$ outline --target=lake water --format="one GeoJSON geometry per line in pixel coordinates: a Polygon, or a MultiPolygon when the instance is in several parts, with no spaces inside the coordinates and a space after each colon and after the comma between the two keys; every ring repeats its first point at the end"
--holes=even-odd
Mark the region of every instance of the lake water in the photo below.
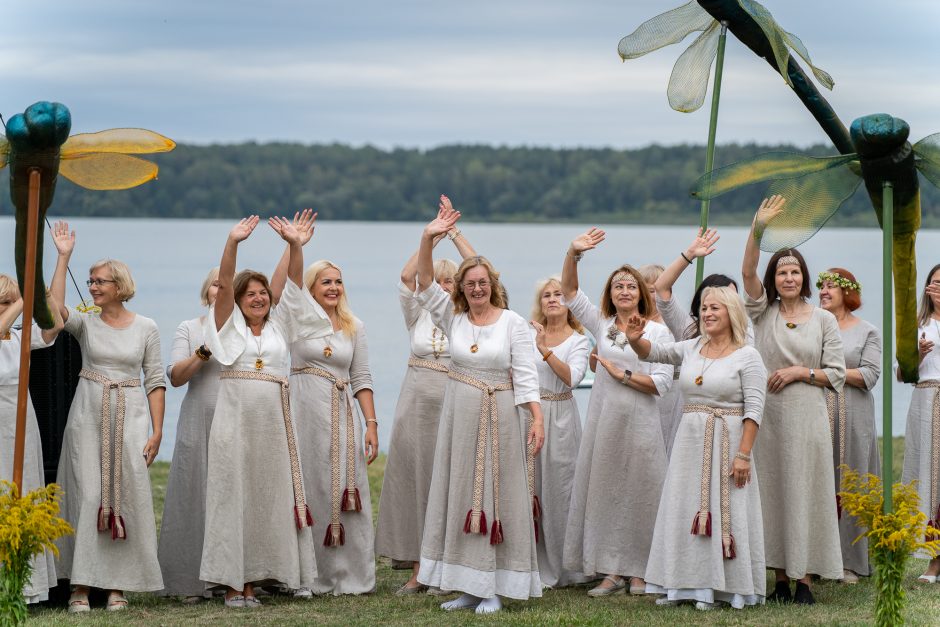
{"type": "MultiPolygon", "coordinates": [[[[166,360],[177,324],[202,314],[198,293],[208,269],[216,265],[232,222],[216,220],[97,219],[81,218],[70,221],[77,232],[77,245],[72,260],[72,270],[82,287],[91,263],[106,256],[128,262],[137,284],[137,293],[128,307],[156,321],[160,328],[166,360]]],[[[388,444],[394,410],[410,347],[398,305],[397,286],[400,268],[417,247],[422,225],[413,223],[348,222],[321,220],[313,241],[305,249],[306,263],[326,257],[342,268],[351,308],[367,327],[381,447],[388,444]]],[[[509,291],[511,308],[528,318],[534,298],[534,285],[538,279],[559,273],[569,241],[591,225],[540,225],[463,223],[459,227],[480,253],[491,258],[509,291]]],[[[687,245],[696,230],[688,227],[619,225],[606,228],[607,240],[580,263],[581,285],[592,298],[596,298],[610,270],[623,262],[669,264],[687,245]]],[[[864,305],[857,314],[881,327],[881,232],[876,230],[826,228],[801,248],[813,273],[836,265],[852,270],[863,286],[864,305]]],[[[270,273],[283,250],[282,241],[263,223],[239,251],[239,265],[270,273]]],[[[706,273],[719,272],[738,278],[747,229],[722,227],[718,250],[706,260],[706,273]]],[[[171,459],[178,411],[185,389],[168,388],[164,437],[159,459],[171,459]]],[[[939,260],[940,232],[923,230],[918,237],[918,265],[922,274],[939,260]]],[[[13,274],[14,223],[11,216],[0,217],[0,273],[13,274]]],[[[903,435],[911,386],[894,384],[893,434],[903,435]]],[[[695,273],[690,268],[678,283],[676,297],[688,304],[695,273]]],[[[47,238],[45,249],[45,276],[50,280],[55,260],[55,249],[47,238]]],[[[453,246],[446,239],[436,250],[437,255],[459,258],[453,246]]],[[[581,389],[575,393],[583,413],[590,391],[581,389]]],[[[73,307],[80,299],[70,284],[67,303],[73,307]]],[[[875,390],[880,431],[881,384],[875,390]]]]}

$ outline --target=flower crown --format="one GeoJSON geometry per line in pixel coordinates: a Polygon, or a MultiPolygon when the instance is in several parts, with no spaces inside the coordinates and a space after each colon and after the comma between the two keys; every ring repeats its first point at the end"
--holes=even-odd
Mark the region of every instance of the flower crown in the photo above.
{"type": "Polygon", "coordinates": [[[853,290],[861,294],[861,285],[846,278],[836,273],[830,272],[820,272],[816,285],[817,289],[821,288],[824,283],[828,281],[846,290],[853,290]]]}

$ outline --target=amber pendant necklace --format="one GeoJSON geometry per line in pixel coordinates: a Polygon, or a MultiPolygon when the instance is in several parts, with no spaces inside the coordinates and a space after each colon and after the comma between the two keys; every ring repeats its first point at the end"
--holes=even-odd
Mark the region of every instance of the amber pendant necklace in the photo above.
{"type": "MultiPolygon", "coordinates": [[[[704,375],[708,368],[716,362],[721,356],[724,351],[727,347],[727,345],[720,349],[716,357],[709,362],[709,359],[704,354],[700,355],[703,357],[703,367],[699,376],[695,377],[694,382],[697,386],[702,386],[704,382],[704,375]]],[[[702,349],[704,350],[709,342],[706,342],[702,349]]]]}
{"type": "Polygon", "coordinates": [[[330,358],[333,352],[330,342],[329,337],[324,337],[324,341],[326,344],[322,351],[325,358],[330,358]]]}
{"type": "Polygon", "coordinates": [[[264,362],[262,357],[263,349],[263,334],[264,324],[263,322],[259,335],[256,336],[252,333],[257,349],[257,357],[255,361],[255,370],[261,370],[264,366],[264,362]]]}
{"type": "MultiPolygon", "coordinates": [[[[477,353],[479,349],[479,337],[482,332],[483,325],[478,326],[474,324],[468,311],[468,320],[471,324],[471,330],[473,337],[473,342],[470,347],[471,353],[477,353]]],[[[489,311],[481,322],[485,324],[486,320],[488,319],[489,313],[489,311]]]]}

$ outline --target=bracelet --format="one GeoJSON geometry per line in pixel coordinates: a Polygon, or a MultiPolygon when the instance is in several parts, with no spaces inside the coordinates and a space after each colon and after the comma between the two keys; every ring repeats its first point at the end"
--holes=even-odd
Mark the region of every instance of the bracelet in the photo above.
{"type": "Polygon", "coordinates": [[[693,263],[693,261],[686,256],[684,252],[680,252],[680,254],[682,257],[688,264],[692,265],[693,263]]]}
{"type": "Polygon", "coordinates": [[[553,354],[553,351],[549,350],[546,354],[543,355],[543,361],[547,361],[553,354]]]}
{"type": "Polygon", "coordinates": [[[212,354],[205,345],[201,345],[195,350],[194,355],[204,362],[209,360],[212,354]]]}
{"type": "Polygon", "coordinates": [[[743,453],[739,451],[735,454],[735,458],[750,463],[751,461],[751,456],[743,453]]]}
{"type": "Polygon", "coordinates": [[[580,262],[584,255],[584,253],[579,253],[571,254],[570,252],[567,254],[573,258],[576,263],[580,262]]]}
{"type": "Polygon", "coordinates": [[[373,418],[368,418],[364,421],[368,424],[370,422],[375,424],[378,425],[378,423],[377,419],[373,418]]]}
{"type": "Polygon", "coordinates": [[[455,229],[452,231],[447,232],[447,237],[453,241],[454,240],[462,233],[459,229],[455,229]]]}
{"type": "Polygon", "coordinates": [[[633,374],[631,370],[627,369],[624,370],[624,375],[621,382],[625,385],[627,385],[629,381],[633,374]]]}

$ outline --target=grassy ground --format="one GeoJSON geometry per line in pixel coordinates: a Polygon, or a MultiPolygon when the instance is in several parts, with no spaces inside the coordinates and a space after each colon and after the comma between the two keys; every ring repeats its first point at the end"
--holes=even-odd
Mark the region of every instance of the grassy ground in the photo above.
{"type": "MultiPolygon", "coordinates": [[[[507,602],[505,611],[494,617],[479,619],[472,613],[460,612],[445,615],[438,609],[439,599],[421,595],[401,599],[392,593],[407,578],[405,573],[392,570],[385,561],[379,561],[377,568],[377,590],[375,594],[360,597],[320,598],[305,600],[277,597],[264,600],[265,606],[258,610],[225,610],[219,600],[185,607],[176,601],[145,594],[130,595],[130,608],[121,615],[121,623],[136,625],[276,624],[281,625],[374,625],[388,624],[437,625],[445,620],[450,625],[486,624],[531,625],[631,625],[671,626],[692,623],[702,625],[864,625],[873,623],[874,594],[873,581],[867,578],[854,587],[831,582],[819,582],[814,589],[818,604],[812,607],[778,606],[770,604],[741,611],[726,609],[703,613],[691,607],[661,608],[655,606],[652,598],[621,596],[597,600],[588,598],[583,588],[547,591],[543,597],[526,602],[507,602]]],[[[940,586],[923,587],[913,581],[924,569],[926,562],[911,560],[905,583],[907,594],[907,620],[912,625],[935,625],[940,623],[940,586]]],[[[64,610],[43,608],[33,612],[31,622],[37,625],[113,625],[115,616],[98,609],[79,617],[68,615],[64,610]]],[[[168,468],[167,463],[156,463],[151,470],[155,511],[162,512],[168,468]]],[[[369,469],[373,509],[376,514],[385,461],[384,454],[369,469]]],[[[894,444],[895,478],[900,476],[904,440],[896,438],[894,444]]]]}

